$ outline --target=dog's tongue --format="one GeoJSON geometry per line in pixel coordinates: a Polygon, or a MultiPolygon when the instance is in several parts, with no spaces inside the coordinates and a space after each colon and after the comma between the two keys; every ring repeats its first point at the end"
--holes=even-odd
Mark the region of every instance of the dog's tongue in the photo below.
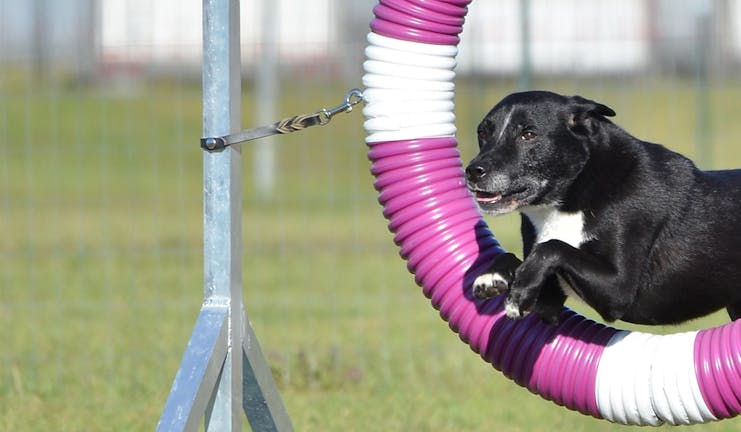
{"type": "Polygon", "coordinates": [[[477,201],[487,203],[493,203],[498,201],[502,198],[502,194],[494,194],[485,192],[477,191],[475,195],[477,201]]]}

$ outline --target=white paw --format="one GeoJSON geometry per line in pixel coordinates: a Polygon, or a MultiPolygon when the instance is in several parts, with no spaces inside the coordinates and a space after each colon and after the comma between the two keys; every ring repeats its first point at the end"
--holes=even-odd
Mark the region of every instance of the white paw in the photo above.
{"type": "Polygon", "coordinates": [[[520,319],[524,317],[524,315],[520,309],[508,296],[504,301],[505,308],[505,312],[506,316],[510,319],[516,320],[520,319]]]}
{"type": "Polygon", "coordinates": [[[476,278],[473,283],[473,292],[475,297],[481,299],[489,298],[500,294],[508,289],[509,285],[506,279],[498,273],[485,273],[476,278]]]}

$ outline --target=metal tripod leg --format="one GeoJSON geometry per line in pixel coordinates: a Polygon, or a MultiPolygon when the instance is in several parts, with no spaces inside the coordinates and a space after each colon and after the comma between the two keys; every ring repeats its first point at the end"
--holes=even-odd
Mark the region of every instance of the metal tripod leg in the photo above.
{"type": "MultiPolygon", "coordinates": [[[[189,431],[197,429],[201,418],[205,419],[205,431],[240,431],[242,424],[242,411],[246,414],[253,431],[291,431],[292,427],[254,332],[246,318],[242,302],[242,165],[241,148],[237,144],[219,151],[203,151],[204,241],[204,302],[157,428],[158,431],[189,431]]],[[[203,136],[224,136],[240,131],[241,101],[239,0],[203,0],[204,59],[203,64],[203,136]]]]}

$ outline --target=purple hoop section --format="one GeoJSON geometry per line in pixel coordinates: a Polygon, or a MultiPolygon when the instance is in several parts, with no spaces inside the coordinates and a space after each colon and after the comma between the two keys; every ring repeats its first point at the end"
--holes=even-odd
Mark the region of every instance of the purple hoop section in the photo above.
{"type": "Polygon", "coordinates": [[[716,417],[721,418],[728,418],[736,416],[741,412],[741,319],[723,326],[700,331],[695,339],[695,368],[701,392],[705,401],[716,417]]]}
{"type": "MultiPolygon", "coordinates": [[[[369,155],[379,197],[395,241],[417,282],[453,331],[485,360],[519,384],[549,400],[582,413],[601,418],[596,396],[596,380],[599,363],[606,346],[618,330],[587,319],[565,308],[558,327],[547,326],[534,316],[513,322],[504,317],[502,297],[498,297],[484,301],[474,300],[470,291],[471,282],[485,270],[492,258],[503,251],[480,215],[470,194],[466,189],[456,138],[444,137],[381,142],[371,145],[369,155]]],[[[695,371],[704,400],[717,418],[735,417],[741,410],[741,320],[722,327],[701,331],[695,341],[695,371]]],[[[457,45],[470,0],[381,0],[374,10],[376,16],[370,25],[374,33],[400,40],[438,45],[457,45]]]]}
{"type": "Polygon", "coordinates": [[[471,195],[464,187],[463,171],[455,137],[422,139],[377,143],[371,146],[369,153],[380,201],[384,206],[384,213],[412,273],[441,315],[470,347],[507,376],[536,393],[561,405],[600,418],[595,396],[595,381],[600,356],[606,344],[616,331],[596,322],[587,320],[571,311],[564,311],[562,323],[558,328],[545,325],[535,316],[518,322],[505,319],[500,297],[484,301],[474,301],[469,290],[472,280],[486,269],[492,258],[503,251],[480,216],[471,195]],[[430,148],[428,158],[424,148],[430,148]]]}
{"type": "Polygon", "coordinates": [[[378,34],[397,39],[418,42],[442,45],[458,45],[459,37],[470,0],[381,0],[373,10],[376,17],[370,24],[371,30],[378,34]]]}

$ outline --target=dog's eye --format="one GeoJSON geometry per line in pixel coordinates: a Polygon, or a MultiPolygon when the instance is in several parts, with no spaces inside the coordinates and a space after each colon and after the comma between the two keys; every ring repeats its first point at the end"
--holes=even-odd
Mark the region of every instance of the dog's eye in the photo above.
{"type": "Polygon", "coordinates": [[[528,141],[535,139],[537,135],[534,132],[530,131],[525,131],[521,134],[520,138],[521,140],[528,141]]]}

